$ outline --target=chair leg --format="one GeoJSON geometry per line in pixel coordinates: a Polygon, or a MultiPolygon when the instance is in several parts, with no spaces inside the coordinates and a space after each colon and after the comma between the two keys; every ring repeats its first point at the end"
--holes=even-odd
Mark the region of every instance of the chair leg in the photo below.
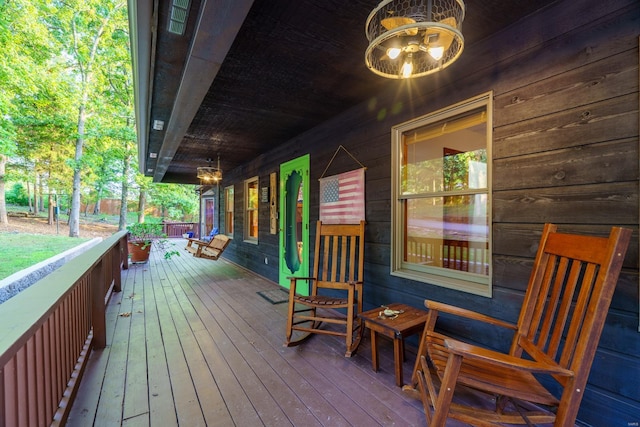
{"type": "MultiPolygon", "coordinates": [[[[355,350],[353,347],[353,338],[354,316],[354,307],[351,303],[347,309],[346,340],[346,350],[345,357],[350,357],[355,350]]],[[[352,291],[350,291],[350,296],[352,296],[352,291]]]]}
{"type": "Polygon", "coordinates": [[[442,379],[434,410],[432,422],[430,425],[436,427],[444,427],[446,423],[460,369],[462,364],[462,357],[454,354],[450,354],[448,359],[443,378],[442,379]]]}
{"type": "Polygon", "coordinates": [[[347,350],[344,357],[351,357],[356,351],[364,335],[364,330],[363,321],[358,318],[353,322],[352,322],[351,326],[347,325],[347,328],[350,328],[347,333],[351,337],[346,339],[347,346],[347,350]],[[357,330],[355,334],[353,330],[357,330]]]}
{"type": "Polygon", "coordinates": [[[403,386],[403,390],[409,392],[415,391],[418,386],[418,372],[420,368],[421,362],[421,358],[426,357],[427,353],[427,347],[426,343],[427,329],[428,325],[425,323],[425,328],[420,336],[419,348],[417,353],[413,371],[410,384],[403,386]]]}
{"type": "Polygon", "coordinates": [[[419,396],[424,408],[425,415],[427,423],[430,427],[432,419],[432,412],[431,407],[434,406],[430,403],[430,399],[432,380],[425,378],[425,370],[427,373],[426,375],[430,375],[428,369],[426,366],[426,362],[424,357],[421,357],[422,365],[422,369],[417,369],[414,373],[417,380],[417,385],[419,392],[419,396]]]}
{"type": "Polygon", "coordinates": [[[314,319],[316,316],[316,308],[312,307],[296,310],[296,303],[291,300],[288,309],[288,315],[286,329],[286,340],[284,344],[285,347],[292,347],[301,344],[311,337],[314,334],[309,330],[318,329],[323,322],[314,319]],[[297,319],[297,314],[303,312],[309,312],[308,319],[297,319]],[[306,324],[310,326],[305,327],[299,326],[301,324],[306,324]]]}
{"type": "Polygon", "coordinates": [[[357,350],[364,334],[363,320],[356,315],[362,312],[362,297],[361,292],[357,292],[353,287],[349,291],[349,301],[356,301],[355,305],[351,303],[347,309],[346,342],[346,348],[345,357],[351,357],[357,350]],[[354,331],[357,330],[354,337],[354,331]]]}
{"type": "Polygon", "coordinates": [[[294,313],[295,303],[290,293],[290,295],[288,303],[288,312],[286,328],[286,346],[291,341],[293,326],[293,319],[294,313]]]}

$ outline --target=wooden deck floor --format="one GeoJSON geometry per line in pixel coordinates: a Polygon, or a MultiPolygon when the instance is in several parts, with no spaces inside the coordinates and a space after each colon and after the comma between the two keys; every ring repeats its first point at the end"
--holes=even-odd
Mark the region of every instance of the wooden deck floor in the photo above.
{"type": "MultiPolygon", "coordinates": [[[[351,358],[344,358],[344,344],[335,337],[317,336],[295,349],[283,347],[286,303],[272,304],[256,292],[277,289],[277,285],[224,260],[214,261],[195,258],[185,252],[167,261],[155,252],[148,264],[135,264],[123,273],[123,291],[114,295],[107,309],[108,337],[106,349],[92,353],[68,422],[68,426],[291,426],[404,426],[425,425],[422,405],[395,386],[391,341],[380,339],[381,371],[372,372],[368,332],[357,354],[351,358]]],[[[415,353],[409,347],[404,379],[410,378],[415,353]]]]}

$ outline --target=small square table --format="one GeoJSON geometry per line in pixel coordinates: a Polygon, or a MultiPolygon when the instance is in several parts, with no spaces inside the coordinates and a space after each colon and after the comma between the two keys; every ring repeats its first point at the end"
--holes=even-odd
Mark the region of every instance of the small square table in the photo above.
{"type": "Polygon", "coordinates": [[[373,370],[377,372],[379,368],[377,341],[377,334],[379,333],[392,339],[394,344],[394,353],[396,385],[402,387],[403,383],[404,343],[404,338],[413,334],[421,332],[424,328],[428,312],[423,310],[399,303],[393,303],[386,306],[374,309],[364,312],[358,315],[364,320],[364,325],[370,329],[371,333],[372,364],[373,370]],[[381,314],[386,308],[397,311],[402,311],[395,317],[387,317],[381,314]]]}

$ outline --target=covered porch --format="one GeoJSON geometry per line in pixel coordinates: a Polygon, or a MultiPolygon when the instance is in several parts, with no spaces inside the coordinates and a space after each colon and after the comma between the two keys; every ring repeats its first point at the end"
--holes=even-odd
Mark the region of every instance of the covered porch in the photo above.
{"type": "MultiPolygon", "coordinates": [[[[67,423],[71,426],[137,426],[296,425],[300,426],[379,425],[425,425],[422,405],[395,385],[393,347],[390,340],[380,339],[380,372],[372,372],[369,333],[353,358],[344,358],[344,340],[328,336],[316,336],[297,348],[283,348],[287,303],[274,304],[257,293],[278,289],[278,285],[223,259],[216,261],[196,258],[183,251],[181,256],[166,260],[156,250],[147,264],[132,264],[122,272],[122,291],[113,294],[106,308],[107,330],[107,347],[92,352],[67,423]]],[[[416,348],[408,345],[404,371],[405,383],[410,378],[416,348]]],[[[173,243],[182,250],[185,241],[176,238],[173,243]]]]}

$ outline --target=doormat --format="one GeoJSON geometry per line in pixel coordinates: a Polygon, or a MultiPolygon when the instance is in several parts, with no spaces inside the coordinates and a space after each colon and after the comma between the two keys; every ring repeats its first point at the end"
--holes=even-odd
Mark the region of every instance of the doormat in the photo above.
{"type": "Polygon", "coordinates": [[[271,290],[260,291],[256,293],[273,304],[277,304],[281,303],[288,302],[288,290],[282,289],[273,289],[271,290]]]}

